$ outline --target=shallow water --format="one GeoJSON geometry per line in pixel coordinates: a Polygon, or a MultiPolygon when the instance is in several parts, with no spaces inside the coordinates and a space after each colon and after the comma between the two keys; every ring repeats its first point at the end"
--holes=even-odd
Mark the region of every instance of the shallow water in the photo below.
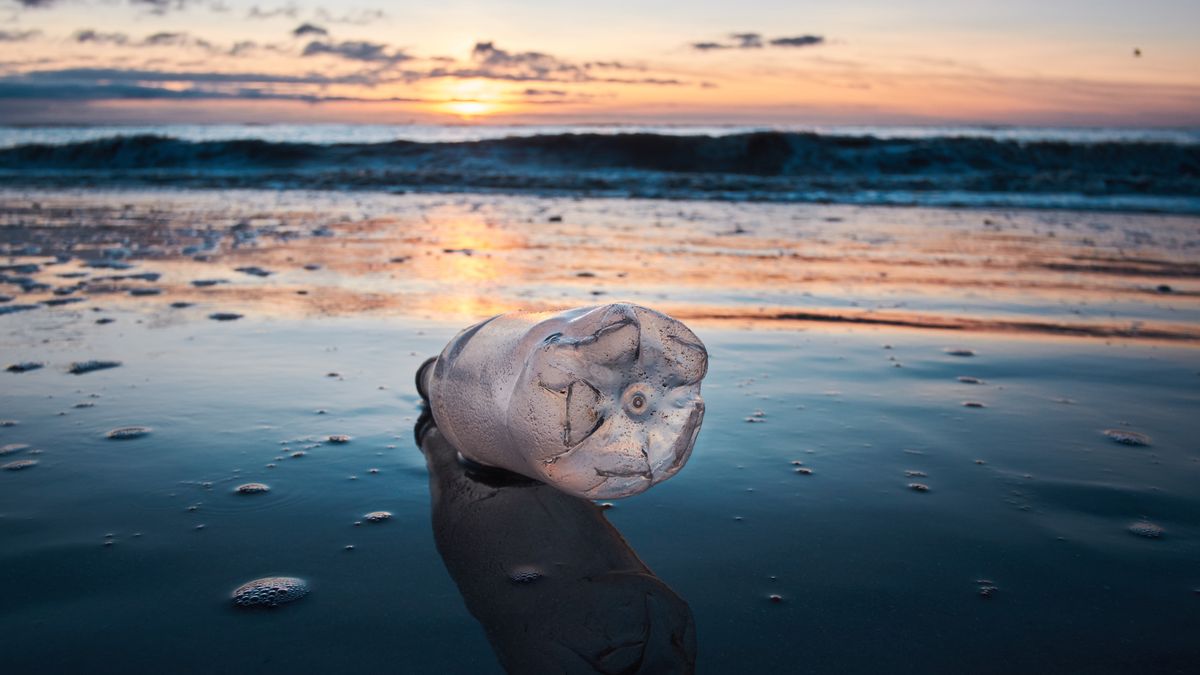
{"type": "MultiPolygon", "coordinates": [[[[1030,340],[893,331],[765,331],[701,328],[712,362],[703,390],[709,410],[692,459],[679,476],[603,512],[644,564],[691,607],[700,671],[918,672],[1011,671],[1185,672],[1200,656],[1192,627],[1200,610],[1200,421],[1196,421],[1200,352],[1186,348],[1076,340],[1030,340]],[[1151,436],[1148,447],[1121,446],[1103,433],[1123,427],[1151,436]],[[1137,536],[1128,529],[1144,519],[1164,529],[1160,539],[1137,536]],[[971,348],[974,357],[948,355],[947,346],[971,348]],[[923,494],[906,487],[916,479],[931,487],[923,494]]],[[[426,461],[412,439],[419,401],[410,381],[416,368],[461,326],[408,319],[247,319],[229,323],[117,309],[115,324],[95,325],[90,312],[29,313],[4,318],[4,359],[46,361],[42,370],[3,374],[2,415],[19,423],[0,430],[0,444],[27,443],[39,464],[21,472],[0,472],[0,578],[7,580],[0,627],[8,645],[6,671],[216,672],[252,668],[266,672],[385,668],[416,672],[486,672],[500,669],[483,629],[467,610],[447,567],[434,544],[426,461]],[[311,594],[274,610],[238,611],[229,594],[244,582],[268,576],[300,577],[310,583],[311,594]],[[119,358],[123,366],[76,376],[65,372],[70,361],[119,358]],[[132,424],[152,427],[142,438],[110,440],[107,431],[132,424]],[[266,482],[271,492],[244,496],[234,489],[247,482],[266,482]],[[354,523],[381,509],[394,515],[382,523],[354,523]]]]}
{"type": "Polygon", "coordinates": [[[759,204],[497,196],[230,190],[9,190],[0,192],[0,250],[36,272],[0,271],[1,312],[20,304],[79,300],[79,306],[163,307],[173,300],[199,303],[210,312],[303,316],[348,315],[414,315],[468,323],[507,310],[564,308],[626,298],[688,320],[800,325],[835,322],[1042,334],[1066,334],[1200,342],[1200,219],[1193,217],[1104,213],[759,204]],[[162,296],[129,297],[144,287],[162,290],[162,296]],[[46,264],[56,254],[71,258],[64,264],[46,264]]]}
{"type": "MultiPolygon", "coordinates": [[[[0,463],[37,462],[0,473],[0,619],[5,673],[311,671],[496,672],[530,650],[503,627],[532,621],[527,636],[604,635],[604,625],[669,627],[646,637],[702,672],[1190,672],[1200,659],[1195,633],[1200,610],[1200,357],[1196,219],[1163,216],[404,195],[279,192],[75,192],[0,193],[0,244],[9,256],[1,308],[31,303],[35,309],[0,314],[0,365],[44,363],[0,374],[0,463]],[[415,444],[420,402],[412,383],[417,366],[464,326],[492,312],[628,300],[683,317],[709,347],[706,416],[692,458],[679,474],[645,493],[602,508],[436,461],[436,444],[415,444]],[[240,585],[268,577],[298,577],[310,592],[272,609],[238,609],[230,596],[240,585]],[[596,570],[617,572],[622,592],[589,595],[596,570]],[[454,501],[431,480],[486,499],[454,501]],[[72,363],[119,362],[117,366],[71,374],[72,363]],[[77,297],[81,302],[49,307],[40,301],[77,297]],[[253,482],[270,490],[238,493],[253,482]]],[[[626,659],[631,641],[588,643],[585,648],[626,659]]]]}

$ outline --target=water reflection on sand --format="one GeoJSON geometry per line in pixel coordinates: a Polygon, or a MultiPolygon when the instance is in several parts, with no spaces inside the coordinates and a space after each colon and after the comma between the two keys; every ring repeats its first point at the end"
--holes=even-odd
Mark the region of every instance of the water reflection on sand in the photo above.
{"type": "Polygon", "coordinates": [[[550,486],[498,470],[466,467],[427,415],[417,422],[416,439],[427,461],[436,545],[471,614],[481,623],[502,665],[511,673],[689,673],[695,670],[697,644],[694,621],[689,605],[648,569],[595,503],[566,494],[550,486]]]}
{"type": "Polygon", "coordinates": [[[43,264],[32,274],[5,272],[21,303],[86,298],[93,304],[185,302],[279,316],[350,315],[366,312],[467,320],[520,308],[545,309],[619,298],[658,307],[684,319],[801,324],[840,322],[1005,332],[1195,340],[1200,336],[1200,228],[1195,217],[1041,211],[1006,211],[547,198],[475,195],[415,195],[232,191],[223,192],[138,190],[77,192],[0,191],[0,244],[16,264],[43,264]],[[153,281],[120,277],[149,270],[161,275],[153,281]],[[257,265],[270,275],[254,276],[236,269],[257,265]],[[45,266],[48,255],[71,256],[61,264],[45,266]],[[163,291],[155,296],[130,296],[149,286],[163,291]],[[131,269],[87,268],[87,261],[131,269]],[[192,281],[217,281],[197,288],[192,281]]]}

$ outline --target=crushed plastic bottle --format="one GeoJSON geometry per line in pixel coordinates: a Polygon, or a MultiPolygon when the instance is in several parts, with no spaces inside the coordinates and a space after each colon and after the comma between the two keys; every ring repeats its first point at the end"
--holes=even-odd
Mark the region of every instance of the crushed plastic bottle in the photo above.
{"type": "Polygon", "coordinates": [[[661,313],[631,304],[613,304],[554,313],[513,313],[496,316],[460,332],[436,359],[425,362],[417,376],[418,391],[429,403],[436,425],[465,458],[483,465],[503,468],[548,483],[570,494],[593,499],[613,499],[637,494],[677,473],[690,456],[705,412],[699,384],[707,371],[707,351],[697,336],[679,321],[661,313]]]}

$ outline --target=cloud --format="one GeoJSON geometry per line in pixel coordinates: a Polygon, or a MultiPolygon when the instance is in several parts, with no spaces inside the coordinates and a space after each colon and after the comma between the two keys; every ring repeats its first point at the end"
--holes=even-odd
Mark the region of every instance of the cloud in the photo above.
{"type": "Polygon", "coordinates": [[[333,55],[348,60],[372,62],[397,63],[414,58],[399,50],[388,52],[388,45],[363,41],[348,41],[338,42],[312,41],[303,50],[301,56],[333,55]]]}
{"type": "Polygon", "coordinates": [[[582,64],[584,69],[598,69],[621,70],[627,70],[644,72],[648,69],[643,65],[629,64],[617,61],[595,61],[582,64]]]}
{"type": "Polygon", "coordinates": [[[100,32],[90,29],[82,29],[77,31],[72,37],[78,43],[110,44],[117,45],[124,45],[129,42],[129,38],[125,33],[111,32],[100,32]]]}
{"type": "Polygon", "coordinates": [[[31,84],[91,84],[103,82],[122,83],[199,83],[282,84],[314,85],[355,84],[366,85],[375,84],[376,80],[367,75],[359,74],[332,76],[316,73],[294,75],[248,72],[182,71],[177,72],[142,69],[98,68],[66,68],[35,71],[13,76],[0,77],[0,81],[12,83],[19,82],[31,84]]]}
{"type": "Polygon", "coordinates": [[[307,22],[297,27],[292,31],[292,35],[298,37],[309,35],[327,36],[329,31],[324,28],[307,22]]]}
{"type": "Polygon", "coordinates": [[[771,40],[770,45],[778,47],[802,47],[819,45],[824,43],[826,39],[822,36],[810,35],[800,35],[802,36],[776,38],[771,40]]]}
{"type": "Polygon", "coordinates": [[[184,32],[160,32],[147,36],[140,44],[140,46],[154,47],[167,46],[194,46],[209,50],[213,49],[213,45],[206,40],[195,38],[184,32]]]}
{"type": "Polygon", "coordinates": [[[820,45],[825,43],[825,37],[814,35],[804,35],[774,38],[764,43],[764,37],[759,33],[748,32],[744,33],[731,33],[728,38],[734,42],[717,42],[707,41],[690,43],[691,49],[703,52],[719,50],[738,49],[760,49],[767,45],[773,47],[794,48],[820,45]]]}
{"type": "MultiPolygon", "coordinates": [[[[85,101],[118,100],[206,100],[291,101],[309,103],[343,102],[386,103],[404,102],[443,103],[460,99],[407,97],[375,97],[327,94],[320,90],[312,91],[297,90],[296,84],[323,87],[336,84],[374,84],[373,76],[366,74],[331,77],[316,73],[295,76],[248,72],[232,73],[202,71],[192,72],[171,72],[135,69],[73,68],[37,71],[15,76],[0,76],[0,100],[85,101]]],[[[522,99],[526,104],[551,105],[590,99],[588,95],[578,95],[567,101],[567,91],[529,89],[523,95],[536,97],[532,100],[522,99]]]]}
{"type": "Polygon", "coordinates": [[[39,36],[41,32],[37,30],[15,31],[10,31],[0,30],[0,42],[21,42],[29,40],[39,36]]]}
{"type": "Polygon", "coordinates": [[[209,71],[175,72],[140,69],[98,68],[68,68],[34,71],[19,75],[0,76],[0,99],[62,100],[170,99],[257,100],[297,101],[314,103],[340,101],[413,102],[421,99],[394,97],[367,97],[325,94],[321,89],[331,85],[375,85],[378,79],[370,72],[336,76],[313,73],[290,75],[253,72],[215,72],[209,71]]]}
{"type": "Polygon", "coordinates": [[[265,9],[257,5],[251,7],[247,14],[247,18],[252,19],[270,19],[282,17],[294,19],[299,15],[299,7],[293,3],[290,2],[284,5],[265,9]]]}
{"type": "Polygon", "coordinates": [[[160,32],[151,34],[139,41],[132,40],[127,34],[118,32],[101,32],[90,29],[80,29],[73,34],[72,39],[78,43],[135,47],[192,47],[211,52],[220,51],[217,47],[208,41],[192,36],[185,32],[160,32]]]}
{"type": "MultiPolygon", "coordinates": [[[[180,11],[195,7],[203,7],[215,12],[224,12],[230,10],[223,0],[127,0],[127,4],[132,7],[145,10],[151,14],[161,16],[173,11],[180,11]]],[[[8,0],[22,9],[48,9],[55,6],[65,4],[71,0],[8,0]]],[[[110,0],[99,4],[111,5],[121,0],[110,0]]]]}
{"type": "MultiPolygon", "coordinates": [[[[407,71],[399,78],[407,82],[433,78],[486,79],[520,82],[564,82],[579,83],[586,82],[677,86],[689,84],[678,79],[649,77],[640,78],[599,77],[587,71],[593,64],[577,64],[538,51],[512,52],[499,48],[492,42],[476,42],[472,50],[469,65],[457,67],[450,66],[434,68],[425,72],[407,71]]],[[[620,65],[615,62],[601,62],[609,66],[620,65]]]]}
{"type": "Polygon", "coordinates": [[[132,6],[145,8],[152,14],[160,15],[164,14],[173,9],[177,9],[181,10],[185,8],[188,0],[129,0],[132,6]]]}
{"type": "Polygon", "coordinates": [[[259,48],[261,46],[256,41],[250,40],[242,40],[234,43],[227,52],[231,56],[241,56],[249,53],[259,48]]]}
{"type": "Polygon", "coordinates": [[[141,99],[157,100],[170,99],[199,100],[270,100],[312,103],[347,102],[430,102],[425,99],[398,97],[372,98],[301,93],[242,87],[229,89],[217,89],[201,88],[175,89],[138,85],[110,83],[75,85],[67,87],[50,87],[18,82],[10,82],[5,78],[0,78],[0,100],[22,99],[27,100],[96,100],[141,99]]]}
{"type": "Polygon", "coordinates": [[[318,8],[314,15],[317,20],[331,24],[360,25],[368,25],[387,18],[387,14],[381,10],[369,10],[365,9],[351,10],[339,15],[335,15],[325,8],[318,8]]]}
{"type": "Polygon", "coordinates": [[[471,54],[472,61],[487,68],[499,69],[510,75],[521,75],[533,79],[548,79],[553,75],[569,75],[577,78],[583,74],[583,68],[541,52],[509,52],[495,46],[493,42],[477,42],[474,47],[471,54]]]}
{"type": "Polygon", "coordinates": [[[733,33],[729,36],[737,42],[736,47],[742,49],[754,49],[763,47],[762,36],[758,33],[733,33]]]}
{"type": "Polygon", "coordinates": [[[203,7],[215,12],[224,12],[229,11],[229,7],[221,0],[128,0],[130,6],[144,9],[150,14],[161,16],[173,11],[183,11],[193,7],[203,7]]]}

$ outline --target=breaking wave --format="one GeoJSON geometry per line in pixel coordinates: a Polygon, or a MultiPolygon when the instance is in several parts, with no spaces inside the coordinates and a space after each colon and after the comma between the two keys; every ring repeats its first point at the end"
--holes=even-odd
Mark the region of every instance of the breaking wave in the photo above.
{"type": "Polygon", "coordinates": [[[718,136],[641,133],[609,134],[574,133],[511,137],[464,142],[296,143],[259,140],[191,141],[156,135],[121,136],[67,144],[29,144],[0,149],[0,177],[10,184],[70,186],[147,184],[192,187],[257,187],[561,193],[664,198],[1105,209],[1200,213],[1200,145],[1157,142],[1104,142],[1030,141],[969,137],[900,138],[767,131],[718,136]]]}

